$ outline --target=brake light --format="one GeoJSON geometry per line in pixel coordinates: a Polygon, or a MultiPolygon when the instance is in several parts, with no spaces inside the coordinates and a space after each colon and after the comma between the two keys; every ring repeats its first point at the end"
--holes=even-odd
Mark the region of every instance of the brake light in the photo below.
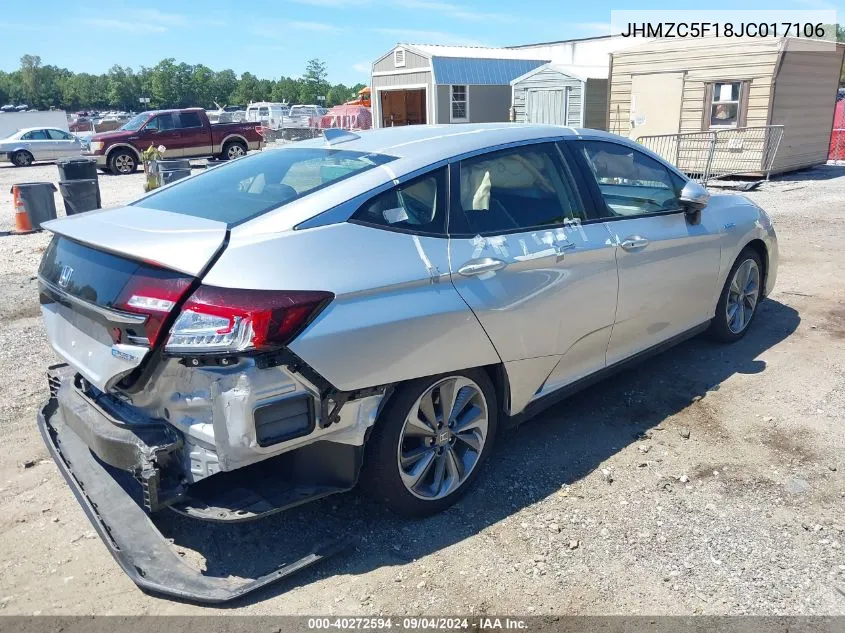
{"type": "Polygon", "coordinates": [[[173,353],[234,352],[252,350],[267,350],[279,348],[294,338],[323,308],[334,297],[333,293],[318,291],[279,291],[235,289],[201,286],[186,301],[179,316],[171,329],[165,350],[173,353]]]}
{"type": "Polygon", "coordinates": [[[145,315],[147,319],[144,325],[145,334],[151,346],[156,344],[161,334],[163,322],[188,289],[193,279],[170,271],[143,266],[130,278],[113,306],[124,311],[145,315]]]}

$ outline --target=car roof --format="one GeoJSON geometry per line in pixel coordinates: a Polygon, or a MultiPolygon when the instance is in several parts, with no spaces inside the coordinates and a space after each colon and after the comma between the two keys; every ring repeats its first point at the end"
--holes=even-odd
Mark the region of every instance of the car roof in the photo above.
{"type": "Polygon", "coordinates": [[[17,133],[26,133],[30,131],[39,130],[49,130],[66,131],[53,126],[38,126],[34,127],[21,128],[17,133]]]}
{"type": "Polygon", "coordinates": [[[478,123],[474,124],[418,125],[384,128],[355,132],[356,138],[339,142],[329,145],[321,138],[295,143],[300,147],[316,147],[384,154],[396,157],[396,161],[390,163],[391,169],[398,175],[406,174],[439,161],[501,145],[545,139],[586,137],[595,138],[607,137],[618,142],[630,142],[622,137],[596,130],[550,125],[511,123],[478,123]]]}

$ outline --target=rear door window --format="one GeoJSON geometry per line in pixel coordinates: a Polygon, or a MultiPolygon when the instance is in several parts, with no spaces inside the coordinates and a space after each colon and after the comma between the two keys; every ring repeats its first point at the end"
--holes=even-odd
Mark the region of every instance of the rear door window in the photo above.
{"type": "Polygon", "coordinates": [[[383,228],[428,235],[445,235],[446,195],[446,167],[413,179],[379,194],[364,204],[351,218],[352,222],[383,228]]]}
{"type": "MultiPolygon", "coordinates": [[[[320,148],[287,148],[262,152],[210,170],[165,189],[158,191],[132,204],[140,207],[157,209],[224,222],[231,226],[246,221],[319,189],[351,177],[395,159],[389,155],[320,148]]],[[[316,214],[326,209],[314,209],[316,214]]]]}
{"type": "Polygon", "coordinates": [[[46,131],[42,129],[40,130],[33,130],[25,134],[20,138],[23,140],[50,140],[46,131]]]}
{"type": "Polygon", "coordinates": [[[198,112],[182,112],[178,114],[178,127],[182,129],[187,128],[198,128],[203,126],[202,120],[198,112]]]}

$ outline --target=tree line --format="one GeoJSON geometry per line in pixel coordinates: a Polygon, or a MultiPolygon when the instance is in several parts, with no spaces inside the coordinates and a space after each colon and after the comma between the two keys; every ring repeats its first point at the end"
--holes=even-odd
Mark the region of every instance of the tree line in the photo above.
{"type": "Polygon", "coordinates": [[[239,76],[231,69],[215,71],[201,64],[177,63],[174,58],[167,58],[150,68],[142,66],[136,71],[129,67],[113,66],[104,74],[77,73],[52,65],[42,65],[40,56],[28,55],[22,56],[20,69],[12,72],[0,72],[0,104],[28,104],[31,108],[48,109],[52,107],[69,111],[115,109],[133,111],[151,108],[215,107],[215,102],[221,105],[234,104],[244,105],[252,101],[264,101],[315,104],[319,95],[325,97],[327,106],[336,105],[355,98],[364,85],[330,84],[327,79],[326,64],[318,59],[310,59],[302,76],[297,78],[283,76],[278,79],[260,79],[247,71],[239,76]],[[151,99],[148,105],[141,105],[138,100],[143,97],[151,99]]]}

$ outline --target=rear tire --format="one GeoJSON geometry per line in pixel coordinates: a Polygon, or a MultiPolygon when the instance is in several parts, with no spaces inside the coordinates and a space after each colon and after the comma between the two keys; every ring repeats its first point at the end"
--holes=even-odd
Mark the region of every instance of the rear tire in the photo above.
{"type": "Polygon", "coordinates": [[[34,158],[32,154],[25,150],[20,150],[15,152],[14,152],[11,158],[11,162],[17,167],[23,167],[30,166],[34,162],[34,158]]]}
{"type": "Polygon", "coordinates": [[[747,246],[737,258],[728,275],[717,305],[715,315],[709,326],[708,335],[713,339],[720,342],[731,343],[739,340],[745,336],[758,310],[759,303],[762,298],[763,268],[760,256],[756,250],[747,246]]]}
{"type": "Polygon", "coordinates": [[[223,146],[221,155],[221,159],[226,160],[233,160],[246,155],[248,148],[242,141],[228,141],[223,146]]]}
{"type": "Polygon", "coordinates": [[[109,170],[116,175],[125,175],[134,173],[136,171],[138,162],[136,157],[131,151],[124,149],[119,149],[111,153],[108,160],[109,170]]]}
{"type": "Polygon", "coordinates": [[[492,382],[483,370],[465,370],[411,381],[400,386],[392,396],[379,417],[367,445],[361,477],[364,490],[397,514],[410,517],[422,517],[437,513],[449,507],[468,491],[492,449],[497,429],[497,400],[492,382]]]}

